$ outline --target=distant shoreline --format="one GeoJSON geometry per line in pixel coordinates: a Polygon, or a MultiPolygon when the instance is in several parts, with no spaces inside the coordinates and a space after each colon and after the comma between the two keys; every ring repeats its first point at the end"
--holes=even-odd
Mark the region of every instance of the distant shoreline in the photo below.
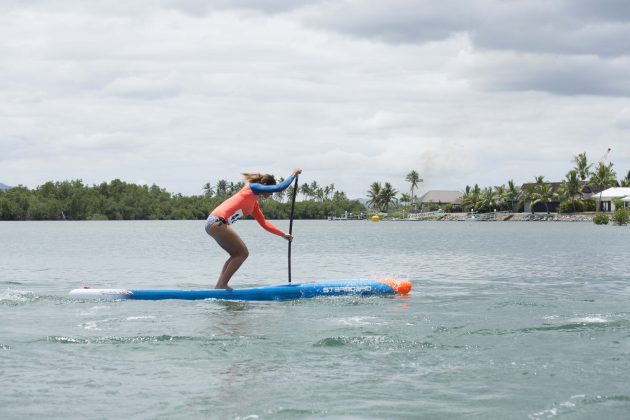
{"type": "Polygon", "coordinates": [[[470,213],[432,213],[426,214],[420,213],[416,214],[409,218],[397,219],[383,219],[386,221],[501,221],[524,222],[552,221],[555,222],[593,222],[593,213],[560,214],[554,213],[549,214],[545,213],[513,213],[497,212],[495,213],[484,213],[471,215],[470,213]]]}
{"type": "MultiPolygon", "coordinates": [[[[499,212],[495,213],[486,213],[474,214],[474,218],[468,213],[421,213],[413,214],[412,217],[398,218],[382,217],[379,221],[388,222],[454,221],[462,222],[483,221],[522,222],[593,222],[593,217],[596,213],[561,214],[553,213],[549,214],[543,213],[512,213],[499,212]]],[[[121,219],[117,220],[99,219],[74,220],[44,219],[42,220],[0,220],[0,222],[100,222],[152,221],[202,221],[206,219],[121,219]]],[[[314,218],[308,219],[296,218],[293,220],[313,220],[346,221],[346,219],[326,219],[314,218]]],[[[347,219],[350,221],[370,221],[370,217],[366,219],[347,219]]],[[[269,218],[269,220],[290,220],[287,218],[269,218]]]]}

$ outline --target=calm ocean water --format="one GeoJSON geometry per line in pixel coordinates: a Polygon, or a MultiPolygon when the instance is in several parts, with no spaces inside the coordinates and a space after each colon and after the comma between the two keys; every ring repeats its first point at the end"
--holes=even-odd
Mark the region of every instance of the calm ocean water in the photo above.
{"type": "MultiPolygon", "coordinates": [[[[82,286],[134,288],[211,288],[226,256],[203,230],[203,222],[0,222],[0,418],[282,418],[520,418],[626,419],[630,414],[630,228],[582,223],[472,222],[337,222],[297,220],[294,225],[293,281],[400,276],[413,280],[414,290],[408,298],[332,298],[286,302],[250,303],[205,301],[113,302],[72,301],[66,297],[68,290],[82,286]]],[[[286,242],[258,228],[254,221],[240,221],[236,226],[250,249],[250,257],[231,282],[233,287],[286,283],[286,242]]],[[[287,220],[276,223],[286,229],[287,220]]]]}

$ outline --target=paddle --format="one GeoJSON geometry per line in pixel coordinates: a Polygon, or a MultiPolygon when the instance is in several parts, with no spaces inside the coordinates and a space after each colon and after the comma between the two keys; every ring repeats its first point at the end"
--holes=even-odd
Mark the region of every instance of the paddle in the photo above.
{"type": "MultiPolygon", "coordinates": [[[[293,190],[291,208],[290,214],[290,218],[289,235],[292,235],[292,231],[294,212],[296,196],[297,191],[298,187],[298,175],[296,175],[293,190]]],[[[288,283],[291,284],[291,247],[292,239],[288,243],[288,283]]]]}

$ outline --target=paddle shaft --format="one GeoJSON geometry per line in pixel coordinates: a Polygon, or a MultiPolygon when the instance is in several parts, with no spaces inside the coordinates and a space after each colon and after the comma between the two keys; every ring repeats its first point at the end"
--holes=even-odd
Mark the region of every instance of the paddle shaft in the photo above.
{"type": "MultiPolygon", "coordinates": [[[[292,231],[294,212],[296,197],[298,186],[298,177],[296,174],[293,190],[291,208],[290,215],[290,219],[289,234],[292,235],[292,231]]],[[[288,243],[288,283],[291,284],[291,249],[292,239],[288,243]]]]}

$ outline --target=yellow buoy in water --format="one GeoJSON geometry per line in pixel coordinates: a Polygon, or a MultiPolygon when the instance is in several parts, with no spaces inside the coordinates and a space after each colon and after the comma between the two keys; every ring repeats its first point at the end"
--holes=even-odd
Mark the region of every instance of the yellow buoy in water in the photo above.
{"type": "Polygon", "coordinates": [[[372,216],[371,217],[371,221],[376,222],[380,221],[380,217],[378,215],[374,215],[372,216]]]}

